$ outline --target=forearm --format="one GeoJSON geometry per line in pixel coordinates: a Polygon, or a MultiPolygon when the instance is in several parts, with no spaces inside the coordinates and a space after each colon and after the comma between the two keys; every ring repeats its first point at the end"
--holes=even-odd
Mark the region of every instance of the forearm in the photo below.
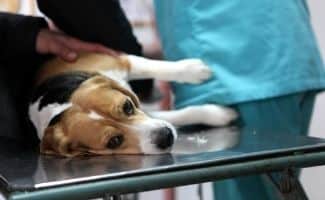
{"type": "Polygon", "coordinates": [[[38,0],[38,5],[41,11],[54,22],[56,26],[66,33],[72,36],[80,39],[86,41],[99,43],[113,49],[136,55],[141,55],[141,47],[134,36],[131,27],[120,6],[118,1],[114,0],[95,0],[87,1],[71,0],[67,1],[59,0],[38,0]]]}

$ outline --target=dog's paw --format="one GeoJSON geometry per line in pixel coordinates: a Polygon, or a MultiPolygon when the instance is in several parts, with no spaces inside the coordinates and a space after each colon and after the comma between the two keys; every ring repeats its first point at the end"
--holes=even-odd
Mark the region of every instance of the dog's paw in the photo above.
{"type": "Polygon", "coordinates": [[[238,114],[235,110],[228,107],[226,107],[218,105],[210,104],[205,104],[207,105],[202,105],[200,109],[202,109],[202,116],[204,124],[214,126],[223,126],[227,125],[233,121],[238,118],[238,114]]]}
{"type": "Polygon", "coordinates": [[[213,73],[211,69],[199,59],[185,59],[176,62],[176,69],[179,70],[179,77],[177,78],[177,82],[187,83],[198,84],[210,78],[212,74],[213,73]]]}

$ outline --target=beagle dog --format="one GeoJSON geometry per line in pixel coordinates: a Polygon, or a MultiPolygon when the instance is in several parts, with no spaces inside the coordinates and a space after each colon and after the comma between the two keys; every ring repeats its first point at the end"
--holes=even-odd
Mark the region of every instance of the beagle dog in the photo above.
{"type": "Polygon", "coordinates": [[[68,63],[58,58],[49,61],[41,68],[36,79],[35,90],[32,96],[29,108],[29,117],[36,129],[40,142],[40,153],[59,155],[69,157],[88,154],[102,155],[107,154],[155,154],[166,153],[171,150],[177,136],[175,126],[191,124],[205,124],[215,126],[223,126],[234,120],[237,116],[236,112],[229,108],[211,104],[186,107],[179,110],[154,112],[147,114],[141,110],[140,102],[129,86],[127,81],[137,79],[152,78],[160,80],[197,84],[209,78],[213,72],[199,59],[187,59],[174,62],[153,60],[132,55],[122,55],[115,57],[103,54],[87,53],[80,55],[78,60],[73,63],[68,63]]]}

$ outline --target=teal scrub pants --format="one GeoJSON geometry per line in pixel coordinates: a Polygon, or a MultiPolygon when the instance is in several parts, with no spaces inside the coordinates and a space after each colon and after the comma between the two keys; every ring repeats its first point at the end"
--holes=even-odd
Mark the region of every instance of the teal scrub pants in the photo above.
{"type": "MultiPolygon", "coordinates": [[[[244,133],[253,130],[257,132],[263,131],[269,134],[278,134],[307,135],[316,94],[314,91],[310,91],[295,94],[271,98],[263,100],[249,102],[238,104],[234,106],[236,108],[240,115],[244,133]]],[[[279,199],[278,193],[275,192],[273,187],[262,175],[258,175],[254,176],[248,176],[220,181],[213,183],[214,194],[215,200],[274,200],[279,199]]]]}

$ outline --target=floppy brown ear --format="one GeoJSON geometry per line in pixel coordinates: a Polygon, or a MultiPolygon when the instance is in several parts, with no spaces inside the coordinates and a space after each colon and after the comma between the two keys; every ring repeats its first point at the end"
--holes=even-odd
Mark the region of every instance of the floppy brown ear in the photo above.
{"type": "Polygon", "coordinates": [[[46,129],[40,145],[40,149],[41,153],[46,154],[54,155],[58,155],[62,156],[69,157],[75,156],[80,154],[81,153],[73,150],[72,150],[71,146],[72,144],[68,137],[64,134],[62,127],[59,125],[55,125],[47,128],[46,129]]]}
{"type": "Polygon", "coordinates": [[[100,75],[98,75],[94,77],[87,81],[85,82],[90,83],[102,83],[106,84],[108,83],[110,88],[117,90],[130,97],[134,103],[136,107],[138,107],[140,106],[140,102],[138,98],[132,91],[125,88],[118,84],[117,82],[107,78],[107,77],[100,75]]]}
{"type": "Polygon", "coordinates": [[[121,87],[119,84],[114,81],[111,81],[110,84],[112,88],[120,91],[124,94],[130,97],[134,103],[136,107],[139,107],[140,106],[140,102],[137,96],[131,91],[126,88],[121,87]]]}

